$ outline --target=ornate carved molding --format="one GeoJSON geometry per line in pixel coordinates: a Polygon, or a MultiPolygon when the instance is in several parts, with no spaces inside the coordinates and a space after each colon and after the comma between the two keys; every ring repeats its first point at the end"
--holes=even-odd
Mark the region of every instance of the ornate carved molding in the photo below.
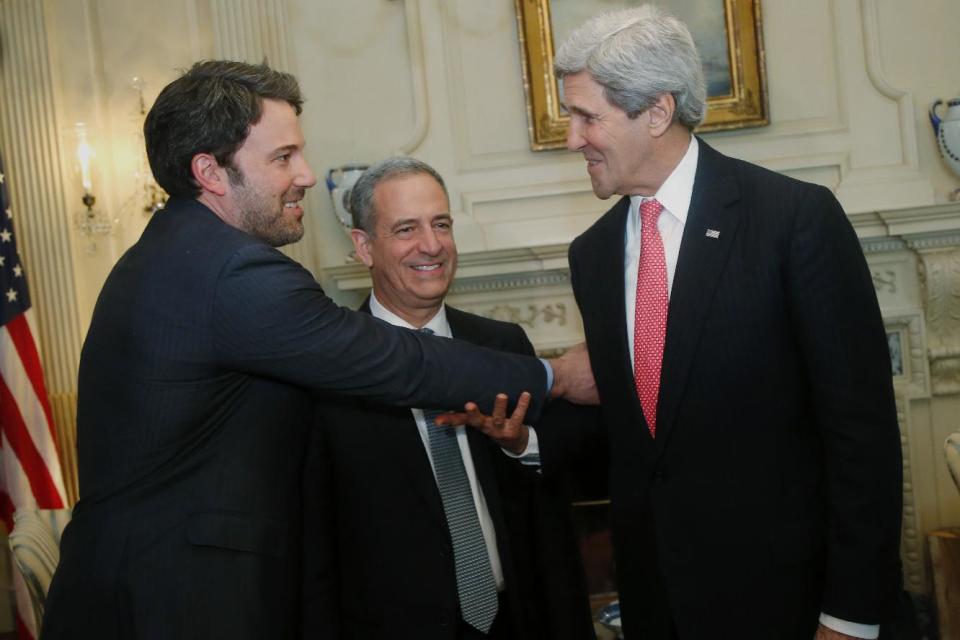
{"type": "Polygon", "coordinates": [[[485,317],[519,324],[529,328],[539,325],[556,323],[559,327],[567,324],[567,305],[561,302],[557,303],[517,305],[506,303],[502,303],[483,309],[473,309],[477,313],[485,317]]]}
{"type": "Polygon", "coordinates": [[[891,269],[883,268],[872,268],[871,273],[874,287],[878,293],[884,291],[891,293],[897,293],[897,272],[891,269]]]}
{"type": "Polygon", "coordinates": [[[506,290],[461,296],[451,296],[447,299],[455,307],[489,318],[519,324],[524,328],[529,338],[540,353],[558,353],[583,340],[582,324],[575,301],[568,287],[554,287],[547,290],[506,290]]]}
{"type": "Polygon", "coordinates": [[[928,350],[934,395],[960,393],[960,249],[955,244],[953,249],[923,249],[919,251],[921,271],[920,275],[924,293],[928,334],[928,350]]]}
{"type": "MultiPolygon", "coordinates": [[[[918,258],[919,280],[923,290],[922,303],[926,312],[929,363],[932,392],[936,395],[960,393],[960,203],[947,203],[932,206],[852,215],[851,220],[861,237],[861,245],[866,255],[897,252],[905,249],[913,251],[918,258]]],[[[885,265],[871,265],[871,275],[878,295],[897,294],[900,285],[897,272],[885,265]]]]}
{"type": "Polygon", "coordinates": [[[500,275],[483,278],[468,278],[456,281],[451,288],[451,294],[459,294],[500,291],[514,289],[535,288],[553,286],[569,286],[569,274],[565,272],[545,272],[543,273],[531,273],[500,275]]]}
{"type": "Polygon", "coordinates": [[[906,244],[912,249],[919,251],[934,249],[955,248],[960,247],[960,232],[942,233],[920,235],[911,237],[906,244]]]}
{"type": "Polygon", "coordinates": [[[899,359],[899,368],[893,366],[894,386],[907,399],[926,398],[930,396],[930,372],[928,364],[925,326],[922,314],[919,310],[915,313],[902,315],[886,316],[884,322],[888,335],[894,333],[898,335],[899,353],[894,353],[895,349],[891,348],[891,360],[899,359]]]}
{"type": "Polygon", "coordinates": [[[861,247],[866,255],[885,253],[890,253],[908,248],[905,242],[896,238],[882,238],[880,239],[871,239],[861,240],[861,247]]]}
{"type": "Polygon", "coordinates": [[[896,398],[897,418],[900,426],[903,463],[903,502],[902,525],[902,543],[905,587],[912,592],[917,593],[926,591],[925,570],[920,521],[914,494],[913,466],[911,457],[908,400],[898,393],[896,398]]]}

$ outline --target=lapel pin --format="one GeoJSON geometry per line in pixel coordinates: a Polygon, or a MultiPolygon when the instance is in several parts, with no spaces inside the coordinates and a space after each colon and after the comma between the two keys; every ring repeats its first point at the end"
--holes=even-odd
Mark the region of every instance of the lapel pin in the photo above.
{"type": "Polygon", "coordinates": [[[718,239],[720,235],[720,231],[712,229],[707,229],[705,235],[706,237],[714,239],[718,239]]]}

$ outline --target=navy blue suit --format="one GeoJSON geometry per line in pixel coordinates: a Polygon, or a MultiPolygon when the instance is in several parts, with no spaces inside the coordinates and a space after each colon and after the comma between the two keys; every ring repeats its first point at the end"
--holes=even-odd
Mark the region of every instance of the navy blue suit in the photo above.
{"type": "MultiPolygon", "coordinates": [[[[570,246],[570,269],[601,401],[610,462],[611,517],[626,638],[661,640],[676,631],[682,640],[737,638],[810,640],[820,611],[854,622],[877,623],[888,614],[898,592],[902,477],[900,444],[884,330],[870,275],[855,234],[839,204],[827,189],[798,181],[722,155],[701,141],[699,161],[669,304],[655,440],[649,434],[634,385],[625,326],[624,237],[629,198],[623,198],[570,246]]],[[[545,466],[562,451],[545,429],[540,439],[545,466]]]]}
{"type": "Polygon", "coordinates": [[[78,425],[80,500],[63,538],[61,563],[51,586],[43,632],[44,638],[287,638],[299,636],[301,569],[301,470],[313,403],[308,389],[324,389],[401,405],[433,404],[456,409],[476,396],[489,407],[497,391],[531,391],[542,404],[546,378],[542,365],[533,358],[501,354],[456,341],[424,337],[335,306],[305,269],[268,245],[228,225],[195,200],[173,199],[148,225],[139,241],[119,260],[102,289],[82,353],[79,376],[78,425]]]}
{"type": "MultiPolygon", "coordinates": [[[[386,408],[366,401],[320,402],[304,479],[305,637],[338,640],[455,640],[460,618],[452,544],[438,488],[419,432],[410,410],[386,408]]],[[[555,483],[523,468],[478,431],[467,430],[472,460],[493,523],[507,598],[497,615],[515,640],[581,640],[594,638],[583,573],[565,492],[555,483]]],[[[499,350],[532,354],[534,349],[520,326],[479,317],[448,306],[445,312],[454,337],[499,350]]]]}

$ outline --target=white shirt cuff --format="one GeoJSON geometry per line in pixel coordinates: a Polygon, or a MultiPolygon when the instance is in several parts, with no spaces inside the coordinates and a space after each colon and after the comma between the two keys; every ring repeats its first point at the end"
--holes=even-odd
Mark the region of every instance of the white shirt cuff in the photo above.
{"type": "Polygon", "coordinates": [[[545,369],[546,374],[547,378],[546,385],[546,398],[548,398],[553,385],[554,379],[554,373],[552,368],[550,364],[547,360],[543,358],[539,358],[545,369]]]}
{"type": "Polygon", "coordinates": [[[529,466],[540,466],[539,444],[537,434],[535,429],[528,426],[528,442],[526,448],[520,454],[516,454],[506,449],[501,448],[504,453],[508,456],[519,460],[521,464],[529,466]]]}
{"type": "Polygon", "coordinates": [[[824,626],[838,632],[858,638],[862,638],[868,640],[874,640],[878,638],[880,629],[879,625],[873,625],[850,622],[836,618],[825,613],[821,613],[819,619],[820,623],[824,626]]]}

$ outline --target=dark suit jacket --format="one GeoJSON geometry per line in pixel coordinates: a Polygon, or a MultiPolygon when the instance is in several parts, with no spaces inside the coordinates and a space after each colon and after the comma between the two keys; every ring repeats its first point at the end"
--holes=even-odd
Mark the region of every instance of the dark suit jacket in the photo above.
{"type": "MultiPolygon", "coordinates": [[[[701,141],[694,189],[670,299],[655,441],[648,432],[634,386],[625,327],[624,237],[629,198],[624,198],[570,245],[570,267],[600,396],[609,446],[612,523],[626,638],[661,639],[671,619],[683,640],[728,638],[811,639],[819,610],[851,622],[878,623],[890,609],[899,584],[898,546],[901,510],[901,454],[885,335],[871,278],[853,229],[830,191],[722,155],[701,141]],[[708,228],[720,232],[717,239],[706,236],[708,228]]],[[[542,460],[549,466],[552,445],[548,431],[541,436],[542,460]]]]}
{"type": "MultiPolygon", "coordinates": [[[[364,401],[320,402],[304,479],[305,637],[338,640],[454,640],[460,618],[452,546],[441,500],[423,442],[409,409],[388,409],[364,401]]],[[[504,615],[516,639],[581,639],[594,637],[579,556],[565,497],[502,453],[494,443],[474,430],[467,431],[475,470],[493,520],[508,599],[504,615]]],[[[447,307],[447,316],[454,336],[476,344],[517,353],[533,353],[532,346],[520,326],[486,319],[447,307]]]]}
{"type": "Polygon", "coordinates": [[[306,389],[328,389],[406,406],[430,401],[453,409],[479,393],[489,403],[496,391],[528,389],[543,397],[544,369],[537,360],[483,350],[459,341],[426,338],[335,306],[307,271],[275,249],[226,224],[196,200],[175,199],[151,220],[139,241],[120,259],[103,287],[82,353],[79,376],[78,435],[81,498],[63,538],[61,562],[51,587],[44,627],[45,638],[290,638],[298,635],[301,576],[300,470],[313,403],[306,389]]]}

